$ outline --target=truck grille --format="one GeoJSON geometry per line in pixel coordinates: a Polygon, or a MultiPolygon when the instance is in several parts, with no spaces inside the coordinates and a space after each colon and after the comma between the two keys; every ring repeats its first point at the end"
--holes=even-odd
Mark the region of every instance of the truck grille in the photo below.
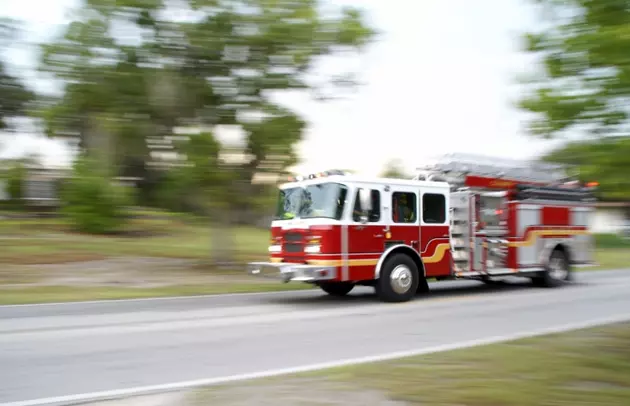
{"type": "Polygon", "coordinates": [[[292,243],[285,243],[283,248],[286,253],[300,253],[304,250],[302,244],[292,243]]]}
{"type": "Polygon", "coordinates": [[[302,238],[302,234],[296,233],[288,233],[284,235],[284,240],[288,242],[301,242],[303,237],[302,238]]]}

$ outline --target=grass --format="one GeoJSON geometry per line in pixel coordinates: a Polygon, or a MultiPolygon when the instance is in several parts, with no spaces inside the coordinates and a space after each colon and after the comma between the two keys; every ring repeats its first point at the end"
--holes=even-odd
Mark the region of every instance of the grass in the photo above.
{"type": "MultiPolygon", "coordinates": [[[[43,264],[71,262],[115,256],[131,255],[136,256],[199,259],[207,258],[211,252],[211,240],[212,226],[201,221],[190,222],[180,218],[153,219],[139,218],[132,221],[128,231],[130,235],[141,232],[142,236],[95,236],[70,232],[69,227],[62,219],[53,219],[0,220],[0,239],[2,246],[0,253],[0,264],[43,264]]],[[[234,249],[236,257],[245,261],[254,258],[265,256],[270,232],[264,229],[245,227],[233,228],[234,249]]]]}
{"type": "Polygon", "coordinates": [[[229,405],[246,404],[246,400],[273,399],[273,405],[297,405],[316,404],[369,406],[397,400],[396,405],[448,406],[528,406],[549,405],[584,406],[589,405],[624,406],[630,404],[630,323],[622,323],[598,328],[588,329],[436,354],[327,370],[310,373],[251,381],[246,385],[230,385],[203,389],[190,393],[190,404],[216,404],[229,405]],[[318,403],[325,396],[333,401],[318,403]]]}
{"type": "Polygon", "coordinates": [[[630,248],[624,249],[614,249],[606,248],[596,250],[595,257],[597,264],[596,266],[584,268],[576,268],[576,270],[600,270],[617,269],[630,268],[630,248]]]}
{"type": "Polygon", "coordinates": [[[600,270],[626,268],[630,268],[630,239],[623,239],[614,234],[599,234],[595,236],[595,244],[596,246],[595,259],[598,266],[585,268],[587,270],[600,270]]]}

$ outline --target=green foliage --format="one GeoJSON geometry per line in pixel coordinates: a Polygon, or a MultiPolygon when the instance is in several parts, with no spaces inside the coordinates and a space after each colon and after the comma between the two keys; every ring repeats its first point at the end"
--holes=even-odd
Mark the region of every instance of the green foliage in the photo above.
{"type": "Polygon", "coordinates": [[[627,51],[630,47],[630,9],[626,0],[591,1],[580,0],[531,0],[540,7],[543,30],[525,34],[525,50],[542,58],[542,72],[535,72],[528,82],[531,91],[518,103],[522,109],[534,113],[536,117],[530,123],[530,132],[534,135],[546,138],[552,138],[574,130],[580,130],[590,135],[626,135],[628,126],[628,109],[630,93],[630,65],[627,61],[627,51]]]}
{"type": "Polygon", "coordinates": [[[127,220],[126,209],[132,202],[131,196],[124,186],[114,184],[106,172],[91,159],[81,158],[76,162],[72,176],[66,181],[61,190],[62,212],[70,221],[77,231],[95,234],[103,234],[114,233],[120,230],[127,220]]]}
{"type": "MultiPolygon", "coordinates": [[[[76,136],[85,149],[113,151],[114,163],[123,167],[133,160],[150,161],[148,141],[165,141],[178,127],[213,129],[218,125],[234,125],[245,131],[245,152],[251,159],[228,171],[244,181],[249,181],[260,171],[281,171],[296,162],[295,144],[302,139],[305,123],[296,113],[281,106],[273,96],[278,92],[292,90],[312,91],[317,94],[325,93],[326,88],[340,89],[354,86],[352,75],[342,74],[314,82],[311,73],[313,67],[321,58],[361,50],[374,36],[373,30],[366,26],[359,10],[343,9],[338,17],[330,18],[322,15],[319,2],[312,0],[235,0],[231,1],[185,0],[174,5],[160,0],[138,1],[84,0],[65,32],[53,42],[43,45],[40,69],[65,82],[65,93],[60,99],[42,100],[39,112],[49,136],[76,136]],[[121,24],[141,30],[142,37],[112,37],[112,28],[121,24]],[[172,19],[174,7],[182,11],[193,9],[197,18],[184,21],[172,19]]],[[[135,173],[126,173],[132,176],[146,176],[147,164],[135,173]]],[[[232,193],[222,193],[220,199],[228,198],[232,193]]],[[[226,172],[215,168],[212,173],[226,172]]]]}
{"type": "MultiPolygon", "coordinates": [[[[28,104],[33,100],[34,95],[19,79],[8,72],[4,61],[0,60],[0,131],[9,128],[9,123],[5,119],[25,115],[28,104]]],[[[14,41],[18,27],[18,22],[6,18],[0,19],[0,50],[2,50],[14,41]]]]}
{"type": "Polygon", "coordinates": [[[573,165],[577,166],[582,181],[594,181],[599,182],[599,198],[606,200],[630,200],[630,178],[628,174],[630,170],[630,137],[607,137],[601,140],[573,142],[553,151],[544,158],[548,161],[573,165]]]}
{"type": "Polygon", "coordinates": [[[596,245],[598,249],[630,249],[630,239],[622,239],[619,235],[615,234],[595,234],[596,245]]]}
{"type": "Polygon", "coordinates": [[[7,171],[7,189],[12,205],[15,207],[21,206],[21,200],[23,197],[23,186],[26,176],[27,171],[23,164],[17,163],[11,167],[7,171]]]}
{"type": "Polygon", "coordinates": [[[401,179],[409,179],[412,177],[405,173],[405,169],[404,169],[402,161],[398,159],[393,159],[388,162],[384,170],[380,176],[388,178],[401,179]]]}

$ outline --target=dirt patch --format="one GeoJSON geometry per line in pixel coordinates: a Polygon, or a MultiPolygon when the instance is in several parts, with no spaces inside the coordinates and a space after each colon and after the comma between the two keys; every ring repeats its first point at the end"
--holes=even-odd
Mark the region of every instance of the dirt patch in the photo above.
{"type": "Polygon", "coordinates": [[[391,400],[384,393],[374,390],[352,388],[340,383],[327,382],[321,379],[307,379],[289,378],[283,383],[274,382],[258,383],[254,384],[246,382],[219,388],[209,388],[193,394],[187,399],[186,406],[220,405],[225,406],[247,405],[252,406],[350,406],[407,406],[406,402],[391,400]]]}
{"type": "Polygon", "coordinates": [[[80,263],[105,259],[106,255],[82,252],[58,252],[35,255],[13,254],[3,255],[0,259],[0,264],[13,265],[48,265],[57,264],[80,263]]]}
{"type": "Polygon", "coordinates": [[[201,266],[199,260],[192,260],[168,258],[134,257],[119,257],[67,263],[28,265],[13,265],[0,271],[0,280],[6,287],[13,286],[112,286],[138,288],[148,288],[175,285],[186,285],[232,283],[247,283],[251,281],[244,272],[242,274],[214,273],[201,266]]]}

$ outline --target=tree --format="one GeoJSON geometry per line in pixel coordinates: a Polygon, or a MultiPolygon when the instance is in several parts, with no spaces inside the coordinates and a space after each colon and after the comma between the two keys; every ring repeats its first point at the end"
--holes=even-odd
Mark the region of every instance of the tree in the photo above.
{"type": "Polygon", "coordinates": [[[402,161],[398,159],[394,159],[389,161],[386,165],[384,170],[381,174],[382,177],[404,179],[409,179],[412,177],[405,173],[404,167],[402,161]]]}
{"type": "Polygon", "coordinates": [[[597,180],[601,186],[601,197],[607,199],[630,199],[630,185],[624,176],[630,169],[630,162],[627,158],[630,146],[629,128],[630,122],[630,65],[626,60],[626,52],[630,45],[630,6],[627,0],[588,1],[582,0],[531,0],[541,11],[542,30],[525,34],[526,51],[541,58],[541,69],[524,82],[529,90],[519,102],[519,106],[525,111],[532,113],[534,118],[529,123],[530,135],[549,139],[570,136],[579,140],[570,143],[550,153],[544,159],[577,165],[584,180],[597,180]]]}
{"type": "MultiPolygon", "coordinates": [[[[0,60],[0,130],[5,130],[10,127],[8,119],[18,117],[25,115],[28,103],[33,100],[34,95],[19,79],[8,72],[5,61],[0,60]]],[[[15,39],[19,26],[16,21],[7,19],[0,19],[0,50],[4,50],[15,39]]]]}
{"type": "MultiPolygon", "coordinates": [[[[160,139],[173,134],[175,128],[188,127],[214,130],[217,125],[235,125],[245,129],[247,152],[251,159],[242,165],[242,178],[251,180],[256,171],[276,171],[293,164],[297,158],[293,146],[301,140],[305,124],[295,113],[274,102],[274,93],[286,90],[320,91],[329,84],[348,84],[335,76],[319,84],[313,81],[311,68],[320,58],[360,49],[372,38],[374,32],[363,23],[361,12],[350,8],[342,10],[341,17],[323,18],[316,0],[234,0],[230,1],[192,0],[178,2],[179,11],[190,11],[196,18],[183,21],[172,19],[174,9],[162,0],[139,1],[135,0],[84,0],[64,34],[52,43],[43,45],[42,69],[66,83],[63,98],[47,102],[41,113],[49,136],[79,137],[83,148],[94,153],[99,152],[104,160],[125,167],[129,162],[150,161],[149,139],[160,139]],[[112,35],[113,28],[123,26],[137,33],[128,39],[112,35]]],[[[147,173],[128,174],[142,177],[147,173]]],[[[145,169],[148,165],[134,165],[145,169]]]]}
{"type": "Polygon", "coordinates": [[[519,104],[522,109],[534,113],[535,117],[529,124],[529,130],[534,135],[547,138],[562,136],[571,131],[580,131],[589,136],[628,135],[630,91],[630,66],[627,62],[626,52],[630,47],[630,7],[627,0],[586,1],[582,0],[531,0],[540,10],[543,29],[525,34],[526,50],[542,58],[541,71],[537,71],[526,81],[531,91],[520,100],[519,104]]]}
{"type": "Polygon", "coordinates": [[[630,154],[630,137],[607,137],[604,139],[595,141],[591,140],[572,142],[553,151],[545,156],[544,160],[559,163],[575,166],[579,171],[579,176],[582,181],[587,182],[595,181],[599,183],[598,197],[605,200],[630,200],[630,178],[626,175],[630,169],[630,163],[627,158],[630,154]]]}

